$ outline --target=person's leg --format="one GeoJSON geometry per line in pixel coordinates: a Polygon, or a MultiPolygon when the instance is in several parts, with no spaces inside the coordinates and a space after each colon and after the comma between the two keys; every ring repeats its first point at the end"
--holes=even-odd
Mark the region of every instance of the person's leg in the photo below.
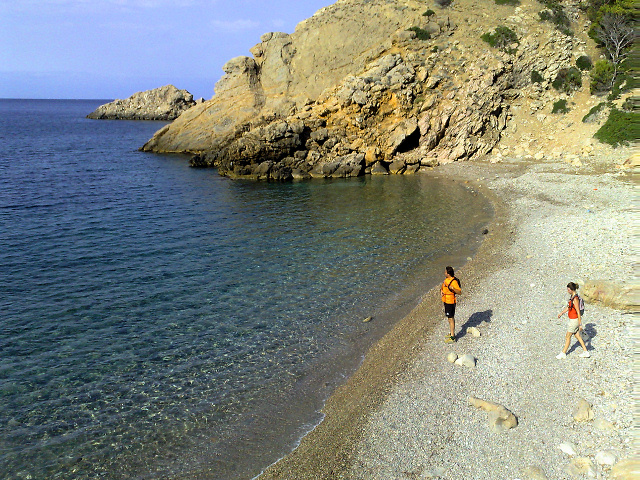
{"type": "Polygon", "coordinates": [[[585,344],[585,343],[580,334],[580,330],[574,334],[583,348],[584,350],[582,354],[580,354],[580,356],[586,358],[590,357],[590,355],[585,344]]]}
{"type": "Polygon", "coordinates": [[[445,315],[449,324],[450,335],[447,337],[446,341],[450,342],[455,340],[455,304],[449,304],[445,303],[444,306],[445,315]]]}
{"type": "Polygon", "coordinates": [[[562,353],[566,353],[568,350],[570,345],[571,337],[573,335],[571,332],[567,332],[566,335],[565,339],[565,343],[562,353]]]}
{"type": "Polygon", "coordinates": [[[566,357],[566,353],[568,350],[570,344],[570,340],[573,333],[571,332],[566,332],[565,343],[564,347],[560,354],[557,355],[556,358],[559,359],[566,357]]]}

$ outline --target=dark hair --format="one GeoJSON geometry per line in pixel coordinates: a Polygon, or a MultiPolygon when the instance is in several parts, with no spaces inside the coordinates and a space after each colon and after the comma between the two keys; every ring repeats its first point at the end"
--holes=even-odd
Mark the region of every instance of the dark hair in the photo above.
{"type": "Polygon", "coordinates": [[[447,273],[448,274],[453,277],[454,275],[454,271],[453,267],[447,265],[445,269],[447,273]]]}
{"type": "Polygon", "coordinates": [[[573,282],[569,282],[566,287],[573,291],[577,291],[579,287],[579,285],[573,282]]]}

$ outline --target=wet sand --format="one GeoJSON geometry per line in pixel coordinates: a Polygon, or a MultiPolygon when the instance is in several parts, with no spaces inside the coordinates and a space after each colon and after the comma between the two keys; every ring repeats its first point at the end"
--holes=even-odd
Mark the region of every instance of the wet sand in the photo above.
{"type": "MultiPolygon", "coordinates": [[[[622,210],[630,200],[632,187],[627,174],[611,165],[578,168],[562,163],[532,163],[516,161],[495,165],[483,162],[446,165],[425,173],[472,184],[491,200],[496,213],[480,250],[456,275],[463,280],[463,292],[457,314],[457,332],[477,314],[490,312],[490,321],[477,323],[483,335],[476,339],[466,332],[455,345],[444,344],[443,337],[447,333],[438,287],[426,292],[421,303],[368,352],[359,370],[326,401],[322,423],[302,439],[298,448],[265,471],[259,479],[419,478],[478,479],[501,479],[508,475],[521,475],[543,452],[549,457],[538,462],[554,478],[564,478],[569,459],[556,447],[567,428],[575,435],[581,434],[567,419],[581,394],[615,424],[615,434],[608,431],[583,445],[584,454],[591,457],[612,438],[623,442],[616,453],[619,458],[629,454],[633,402],[614,405],[613,391],[631,396],[630,339],[623,339],[631,320],[620,312],[595,305],[587,308],[611,334],[595,336],[591,345],[595,350],[592,359],[577,358],[582,348],[570,352],[564,364],[555,358],[564,337],[564,320],[551,321],[565,301],[563,288],[567,282],[594,276],[628,278],[631,274],[629,251],[631,228],[595,238],[565,238],[564,220],[571,210],[580,214],[580,221],[598,231],[630,214],[622,210]],[[521,419],[519,427],[499,435],[488,430],[486,415],[467,405],[470,393],[505,405],[521,419]],[[472,370],[445,361],[449,351],[474,354],[478,359],[477,368],[472,370]],[[576,393],[570,378],[582,378],[587,383],[576,393]],[[570,261],[575,254],[590,257],[579,265],[570,261]],[[607,340],[620,348],[609,349],[598,342],[607,340]],[[544,372],[544,376],[531,377],[531,371],[544,372]],[[530,420],[540,416],[543,427],[530,420]],[[511,292],[503,295],[500,282],[511,292]],[[485,460],[479,462],[478,453],[484,451],[485,460]],[[618,330],[606,322],[621,324],[618,330]]],[[[608,467],[595,466],[605,476],[608,467]]]]}

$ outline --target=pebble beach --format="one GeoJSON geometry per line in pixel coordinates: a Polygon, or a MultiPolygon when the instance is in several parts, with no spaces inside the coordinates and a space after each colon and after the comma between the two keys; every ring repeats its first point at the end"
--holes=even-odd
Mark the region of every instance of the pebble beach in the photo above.
{"type": "Polygon", "coordinates": [[[444,343],[447,330],[437,287],[425,293],[420,304],[367,353],[359,370],[326,401],[323,422],[303,438],[298,448],[265,471],[259,479],[292,478],[500,480],[507,479],[637,478],[637,444],[634,440],[634,388],[633,359],[635,331],[631,309],[618,309],[588,298],[584,318],[591,358],[579,358],[582,348],[574,339],[565,359],[555,359],[563,346],[567,317],[556,318],[567,302],[566,283],[608,281],[627,287],[633,282],[634,257],[632,223],[634,188],[631,170],[617,167],[632,151],[617,151],[618,161],[577,166],[560,161],[467,162],[445,165],[426,173],[465,183],[492,199],[496,213],[483,245],[473,259],[455,272],[464,287],[456,311],[457,343],[444,343]],[[504,407],[518,419],[515,428],[495,428],[491,414],[470,404],[470,396],[504,407]],[[476,366],[459,365],[450,361],[465,354],[476,366]]]}

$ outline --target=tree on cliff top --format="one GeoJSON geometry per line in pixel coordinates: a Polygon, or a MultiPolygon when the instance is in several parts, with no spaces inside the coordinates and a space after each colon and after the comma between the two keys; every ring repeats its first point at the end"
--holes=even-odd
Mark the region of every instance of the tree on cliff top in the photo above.
{"type": "Polygon", "coordinates": [[[604,47],[611,62],[614,66],[614,81],[617,74],[618,67],[623,60],[628,56],[628,47],[632,45],[636,37],[635,30],[628,20],[623,14],[615,13],[605,13],[599,23],[595,30],[597,37],[604,47]]]}
{"type": "Polygon", "coordinates": [[[607,58],[613,67],[613,74],[611,78],[609,89],[613,87],[620,70],[625,71],[624,63],[637,36],[634,26],[640,12],[639,4],[634,0],[587,0],[586,13],[592,24],[588,35],[597,42],[599,46],[605,50],[607,58]]]}

